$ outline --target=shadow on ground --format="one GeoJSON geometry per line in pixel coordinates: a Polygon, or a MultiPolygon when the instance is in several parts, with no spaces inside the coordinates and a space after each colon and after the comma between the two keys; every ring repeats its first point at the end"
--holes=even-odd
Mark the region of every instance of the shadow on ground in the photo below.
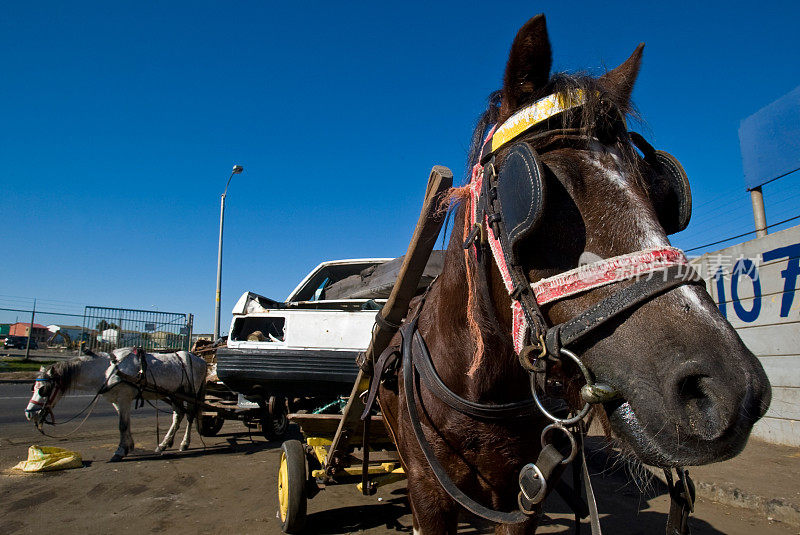
{"type": "Polygon", "coordinates": [[[307,519],[305,532],[326,535],[346,534],[372,528],[385,527],[387,532],[400,533],[412,533],[412,526],[401,523],[399,519],[409,513],[406,497],[398,497],[375,504],[359,505],[327,510],[310,514],[307,519]]]}
{"type": "Polygon", "coordinates": [[[119,462],[160,461],[199,457],[214,455],[238,453],[246,455],[250,455],[267,450],[280,448],[281,442],[277,441],[267,442],[262,438],[246,432],[238,432],[236,433],[222,433],[213,438],[216,444],[208,445],[202,443],[198,446],[193,440],[192,446],[189,450],[181,452],[175,447],[168,449],[162,453],[157,453],[140,448],[136,449],[119,462]],[[219,444],[220,439],[224,439],[226,444],[219,444]]]}

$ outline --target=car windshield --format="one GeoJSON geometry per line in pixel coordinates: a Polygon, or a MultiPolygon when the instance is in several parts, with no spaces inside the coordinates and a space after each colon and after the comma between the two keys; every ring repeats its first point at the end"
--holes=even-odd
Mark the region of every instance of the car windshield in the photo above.
{"type": "Polygon", "coordinates": [[[306,281],[304,285],[292,294],[289,299],[291,301],[314,301],[323,300],[326,298],[324,290],[331,285],[348,277],[360,274],[363,270],[384,262],[382,261],[368,261],[364,262],[341,264],[333,264],[323,266],[317,271],[306,281]]]}

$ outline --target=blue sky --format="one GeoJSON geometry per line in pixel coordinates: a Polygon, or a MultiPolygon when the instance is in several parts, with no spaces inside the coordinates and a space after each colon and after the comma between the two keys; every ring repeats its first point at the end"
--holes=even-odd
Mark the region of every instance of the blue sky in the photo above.
{"type": "MultiPolygon", "coordinates": [[[[402,255],[412,231],[431,165],[446,164],[463,180],[468,136],[489,92],[499,86],[512,37],[528,18],[540,12],[547,14],[556,70],[601,72],[622,62],[642,40],[646,43],[643,67],[633,97],[646,122],[647,138],[680,158],[692,180],[695,208],[692,225],[672,241],[678,246],[688,248],[753,229],[750,201],[744,190],[737,133],[740,121],[800,84],[800,38],[796,30],[800,5],[790,1],[753,4],[730,2],[638,3],[492,2],[313,3],[221,2],[48,2],[4,3],[0,10],[1,77],[0,82],[0,182],[2,191],[1,228],[6,252],[0,273],[0,307],[16,308],[38,297],[40,308],[80,311],[85,304],[195,313],[198,332],[212,328],[219,200],[232,164],[242,164],[246,172],[233,178],[227,204],[223,280],[223,326],[237,297],[247,289],[282,299],[311,267],[326,259],[402,255]]],[[[799,214],[800,177],[790,176],[765,188],[768,223],[799,214]]]]}

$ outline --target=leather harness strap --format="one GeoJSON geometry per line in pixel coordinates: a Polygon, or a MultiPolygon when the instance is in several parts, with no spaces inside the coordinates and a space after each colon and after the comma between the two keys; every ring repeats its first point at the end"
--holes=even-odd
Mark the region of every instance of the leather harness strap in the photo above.
{"type": "MultiPolygon", "coordinates": [[[[530,415],[528,401],[502,405],[478,404],[457,396],[445,387],[438,376],[426,378],[422,371],[428,364],[420,364],[430,360],[430,355],[416,324],[418,316],[400,328],[402,339],[401,354],[391,353],[394,358],[405,358],[403,369],[405,398],[410,420],[418,443],[440,485],[457,503],[474,514],[496,523],[517,524],[523,522],[527,516],[538,513],[537,504],[520,497],[520,510],[508,513],[489,509],[468,496],[456,486],[438,460],[423,432],[416,407],[414,370],[420,373],[421,382],[437,397],[455,409],[478,418],[498,420],[530,415]],[[435,385],[438,381],[448,394],[441,394],[435,385]]],[[[527,479],[524,483],[530,496],[536,495],[545,484],[545,495],[554,489],[576,513],[576,518],[584,518],[590,513],[590,507],[581,499],[579,487],[571,488],[560,479],[565,467],[565,455],[551,444],[547,444],[542,449],[535,463],[540,469],[545,482],[527,479]]]]}
{"type": "Polygon", "coordinates": [[[365,401],[365,407],[360,417],[363,422],[367,420],[375,404],[379,391],[379,387],[383,381],[384,375],[388,368],[397,361],[400,355],[397,347],[389,346],[379,357],[374,366],[373,374],[370,380],[370,386],[367,397],[365,401]]]}
{"type": "Polygon", "coordinates": [[[401,328],[403,352],[407,359],[403,369],[405,398],[410,421],[418,443],[433,473],[444,490],[460,505],[474,514],[497,523],[514,524],[522,523],[527,519],[527,515],[519,511],[509,512],[501,512],[490,509],[472,499],[457,487],[437,458],[423,432],[416,406],[416,398],[414,390],[414,375],[412,338],[411,334],[416,328],[416,317],[401,328]]]}
{"type": "Polygon", "coordinates": [[[424,385],[429,390],[440,400],[459,412],[482,419],[491,420],[505,420],[531,416],[531,410],[536,406],[532,398],[523,401],[503,404],[483,404],[474,402],[459,396],[447,387],[435,370],[429,350],[420,332],[416,327],[416,320],[412,325],[404,329],[403,336],[411,338],[411,346],[409,355],[413,355],[413,359],[409,358],[407,363],[412,364],[417,370],[424,385]]]}
{"type": "Polygon", "coordinates": [[[548,329],[545,340],[547,350],[550,355],[559,355],[561,347],[573,344],[621,313],[630,310],[662,293],[681,285],[688,283],[702,283],[702,279],[696,271],[689,267],[677,265],[669,267],[662,271],[650,273],[650,276],[616,292],[600,301],[580,314],[565,322],[548,329]]]}
{"type": "Polygon", "coordinates": [[[689,514],[693,511],[695,498],[695,488],[694,484],[686,470],[678,469],[678,473],[679,477],[677,482],[674,481],[670,470],[664,470],[668,486],[671,501],[668,519],[666,527],[666,535],[689,535],[691,531],[688,525],[689,514]]]}
{"type": "MultiPolygon", "coordinates": [[[[587,464],[585,454],[585,450],[583,446],[583,436],[581,433],[579,440],[581,440],[580,451],[580,458],[582,478],[584,483],[584,488],[589,509],[590,527],[592,535],[602,535],[602,531],[599,519],[599,514],[587,464]]],[[[581,525],[577,521],[576,526],[581,525]]]]}

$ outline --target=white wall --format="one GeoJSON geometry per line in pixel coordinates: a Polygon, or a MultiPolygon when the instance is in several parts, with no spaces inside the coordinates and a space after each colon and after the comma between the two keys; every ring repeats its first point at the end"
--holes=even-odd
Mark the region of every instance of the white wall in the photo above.
{"type": "Polygon", "coordinates": [[[703,255],[692,262],[705,279],[708,290],[723,313],[736,329],[744,342],[759,358],[772,384],[772,403],[766,416],[756,424],[753,435],[774,443],[800,446],[800,294],[797,290],[800,282],[800,225],[776,233],[703,255]]]}

